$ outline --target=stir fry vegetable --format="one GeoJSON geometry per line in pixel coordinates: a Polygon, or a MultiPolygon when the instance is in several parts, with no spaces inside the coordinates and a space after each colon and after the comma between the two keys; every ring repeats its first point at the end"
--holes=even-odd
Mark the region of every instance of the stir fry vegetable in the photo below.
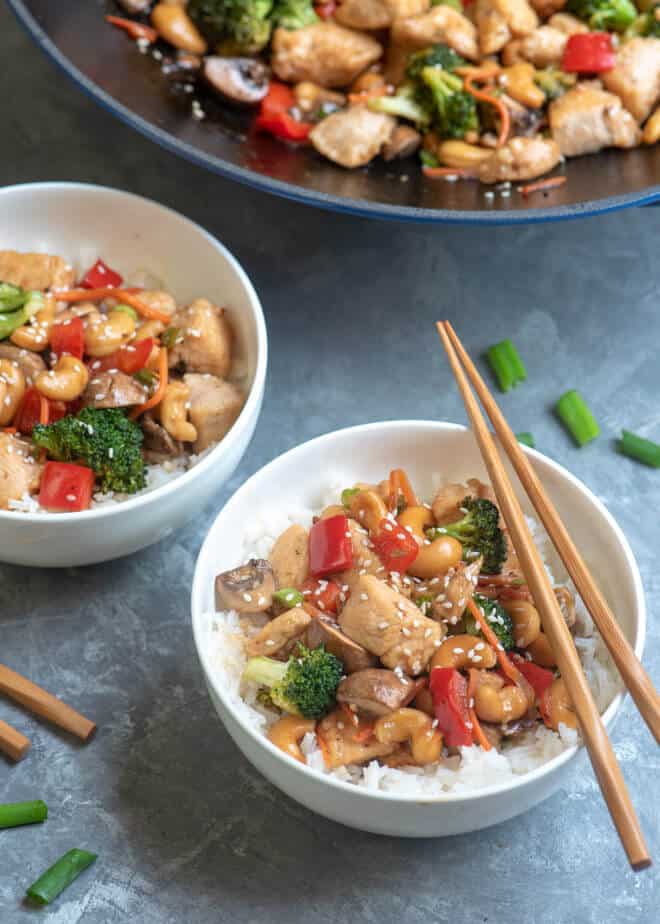
{"type": "Polygon", "coordinates": [[[527,377],[527,372],[523,362],[515,346],[510,340],[506,339],[490,347],[486,354],[488,361],[496,377],[501,391],[507,392],[512,388],[525,381],[527,377]]]}
{"type": "Polygon", "coordinates": [[[582,447],[597,438],[600,434],[600,428],[586,402],[580,393],[573,389],[564,393],[556,404],[556,412],[578,446],[582,447]]]}
{"type": "Polygon", "coordinates": [[[654,442],[639,436],[627,430],[623,430],[621,438],[619,442],[619,449],[625,455],[651,467],[660,468],[660,444],[654,442]]]}
{"type": "Polygon", "coordinates": [[[27,896],[38,904],[43,905],[49,904],[53,901],[86,869],[97,859],[97,855],[88,851],[75,848],[67,852],[48,869],[26,891],[27,896]]]}
{"type": "Polygon", "coordinates": [[[16,803],[0,805],[0,828],[7,828],[42,822],[48,817],[48,808],[45,802],[41,800],[35,800],[16,803]]]}
{"type": "Polygon", "coordinates": [[[490,500],[479,498],[465,497],[462,502],[461,507],[464,512],[463,518],[457,522],[432,530],[432,534],[447,534],[457,539],[464,547],[464,558],[470,561],[480,557],[484,560],[482,566],[485,573],[499,574],[507,555],[507,546],[505,537],[499,526],[499,510],[490,500]]]}
{"type": "Polygon", "coordinates": [[[310,650],[300,644],[290,661],[284,662],[265,657],[257,657],[249,660],[243,673],[243,681],[256,683],[267,689],[272,703],[285,712],[310,718],[317,718],[325,714],[334,703],[337,688],[343,672],[342,664],[335,656],[325,650],[323,646],[310,650]]]}

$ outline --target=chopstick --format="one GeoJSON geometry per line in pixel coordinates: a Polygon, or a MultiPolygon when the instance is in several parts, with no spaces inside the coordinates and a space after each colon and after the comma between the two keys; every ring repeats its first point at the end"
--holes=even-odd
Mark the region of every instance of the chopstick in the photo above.
{"type": "Polygon", "coordinates": [[[478,406],[449,334],[448,323],[438,322],[437,328],[447,354],[467,411],[503,517],[507,524],[513,545],[543,622],[544,627],[578,717],[581,732],[602,792],[632,868],[639,871],[650,865],[651,860],[618,763],[590,690],[568,628],[563,618],[547,573],[487,424],[478,406]]]}
{"type": "Polygon", "coordinates": [[[523,486],[561,558],[569,575],[592,617],[639,711],[656,740],[660,745],[660,697],[647,673],[621,629],[572,539],[489,390],[449,322],[445,322],[445,329],[490,420],[523,486]]]}
{"type": "Polygon", "coordinates": [[[31,745],[30,741],[13,727],[0,720],[0,750],[13,760],[17,762],[21,760],[25,756],[31,745]]]}
{"type": "Polygon", "coordinates": [[[89,739],[96,729],[96,725],[56,697],[3,664],[0,664],[0,691],[23,705],[36,714],[85,741],[89,739]]]}

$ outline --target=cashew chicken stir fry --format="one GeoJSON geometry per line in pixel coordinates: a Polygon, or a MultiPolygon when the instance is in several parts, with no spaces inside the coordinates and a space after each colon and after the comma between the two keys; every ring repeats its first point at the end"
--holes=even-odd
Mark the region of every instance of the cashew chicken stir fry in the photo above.
{"type": "Polygon", "coordinates": [[[232,381],[233,332],[224,310],[201,297],[181,307],[167,291],[123,287],[123,278],[100,259],[77,281],[72,267],[61,256],[0,250],[0,509],[24,509],[19,505],[33,494],[42,508],[54,512],[73,512],[88,509],[96,492],[118,499],[147,487],[147,464],[175,463],[177,468],[221,439],[235,422],[245,398],[232,381]]]}
{"type": "MultiPolygon", "coordinates": [[[[331,0],[184,0],[176,3],[118,0],[132,18],[109,17],[110,23],[123,29],[146,50],[152,43],[164,72],[202,93],[212,92],[231,105],[256,110],[254,129],[294,144],[311,144],[322,156],[346,168],[361,168],[379,156],[388,161],[418,154],[428,177],[475,178],[486,184],[532,180],[553,170],[566,158],[616,148],[654,145],[660,138],[660,0],[331,0]]],[[[195,99],[192,115],[204,117],[199,101],[195,99]]],[[[564,178],[554,178],[539,188],[560,185],[564,178]]]]}
{"type": "MultiPolygon", "coordinates": [[[[280,715],[269,728],[269,739],[288,754],[304,761],[300,745],[305,734],[314,732],[328,769],[378,760],[392,767],[430,765],[462,746],[503,749],[541,722],[557,732],[561,723],[575,729],[577,720],[546,634],[489,488],[475,479],[441,488],[430,505],[419,501],[403,469],[396,469],[379,485],[358,484],[343,491],[340,502],[323,510],[309,529],[293,524],[276,540],[268,560],[256,559],[216,577],[216,609],[239,613],[247,659],[242,681],[244,693],[250,689],[261,706],[280,715]]],[[[566,587],[555,591],[569,627],[575,624],[574,599],[566,587]]]]}

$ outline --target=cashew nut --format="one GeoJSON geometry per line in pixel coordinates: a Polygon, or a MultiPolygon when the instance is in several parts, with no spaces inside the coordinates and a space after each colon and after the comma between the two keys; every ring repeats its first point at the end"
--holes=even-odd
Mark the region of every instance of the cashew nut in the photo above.
{"type": "Polygon", "coordinates": [[[173,381],[168,384],[163,398],[159,407],[160,415],[160,420],[163,426],[174,439],[186,442],[194,442],[197,437],[197,429],[187,420],[190,389],[184,382],[173,381]]]}
{"type": "Polygon", "coordinates": [[[46,296],[43,308],[32,317],[28,323],[18,328],[11,334],[10,339],[16,346],[36,352],[41,352],[48,347],[50,331],[54,321],[55,313],[55,302],[51,297],[46,296]]]}
{"type": "Polygon", "coordinates": [[[527,652],[531,655],[533,662],[543,667],[552,668],[556,666],[556,660],[548,639],[545,633],[540,632],[536,639],[531,644],[527,646],[527,652]]]}
{"type": "Polygon", "coordinates": [[[151,18],[152,24],[160,36],[175,47],[192,54],[203,55],[207,52],[207,43],[184,8],[178,5],[163,3],[158,3],[152,11],[151,18]]]}
{"type": "Polygon", "coordinates": [[[474,707],[478,718],[484,721],[500,724],[520,719],[528,710],[530,705],[527,694],[521,687],[514,685],[506,685],[502,677],[497,674],[480,672],[479,681],[474,693],[474,707]]]}
{"type": "Polygon", "coordinates": [[[458,140],[448,140],[438,144],[436,151],[436,155],[441,162],[447,166],[459,168],[477,166],[483,161],[490,157],[492,152],[484,148],[458,140]]]}
{"type": "Polygon", "coordinates": [[[97,312],[88,316],[87,325],[85,329],[85,352],[91,357],[101,357],[109,355],[117,350],[130,340],[135,330],[136,324],[135,320],[128,312],[116,310],[111,311],[106,315],[97,312]]]}
{"type": "Polygon", "coordinates": [[[0,359],[0,426],[6,426],[12,421],[25,392],[26,386],[25,377],[18,364],[6,359],[0,359]]]}
{"type": "Polygon", "coordinates": [[[507,68],[503,69],[498,79],[501,86],[505,89],[507,94],[522,105],[535,109],[543,106],[546,99],[544,92],[534,83],[535,69],[531,62],[521,61],[507,68]]]}
{"type": "Polygon", "coordinates": [[[459,541],[448,535],[442,535],[432,541],[424,540],[414,561],[408,568],[408,572],[414,576],[424,579],[431,579],[437,576],[446,574],[452,568],[456,568],[462,559],[463,549],[459,541]]]}
{"type": "Polygon", "coordinates": [[[577,718],[563,678],[558,677],[544,693],[541,703],[541,711],[547,725],[557,731],[560,723],[572,728],[577,728],[577,718]]]}
{"type": "Polygon", "coordinates": [[[368,489],[366,490],[361,490],[356,494],[351,497],[349,508],[350,515],[359,522],[362,526],[371,531],[377,531],[382,520],[387,516],[387,509],[383,500],[374,490],[368,489]]]}
{"type": "Polygon", "coordinates": [[[435,525],[435,520],[431,511],[428,507],[420,506],[409,506],[397,518],[398,524],[421,540],[426,539],[424,530],[435,525]]]}
{"type": "Polygon", "coordinates": [[[71,401],[79,397],[86,388],[89,377],[88,369],[82,361],[70,355],[62,355],[58,360],[53,370],[41,372],[36,378],[35,385],[38,391],[46,397],[53,400],[71,401]]]}
{"type": "Polygon", "coordinates": [[[271,726],[268,732],[268,738],[274,745],[290,756],[303,763],[306,762],[299,745],[305,734],[314,732],[316,721],[293,715],[286,715],[271,726]]]}
{"type": "Polygon", "coordinates": [[[493,668],[498,660],[495,651],[489,643],[479,637],[465,634],[446,637],[430,661],[430,669],[437,667],[452,667],[459,670],[470,668],[493,668]]]}
{"type": "Polygon", "coordinates": [[[374,725],[374,734],[378,741],[383,744],[401,743],[409,740],[413,759],[416,764],[421,766],[436,762],[441,756],[443,741],[442,733],[433,728],[433,721],[426,713],[416,709],[403,707],[379,718],[374,725]]]}
{"type": "Polygon", "coordinates": [[[506,602],[505,608],[511,617],[514,629],[514,641],[517,648],[526,648],[538,638],[541,630],[541,623],[540,616],[535,606],[526,600],[514,600],[506,602]]]}
{"type": "Polygon", "coordinates": [[[660,140],[660,107],[658,107],[648,119],[644,127],[643,134],[643,142],[648,145],[652,145],[656,143],[660,140]]]}

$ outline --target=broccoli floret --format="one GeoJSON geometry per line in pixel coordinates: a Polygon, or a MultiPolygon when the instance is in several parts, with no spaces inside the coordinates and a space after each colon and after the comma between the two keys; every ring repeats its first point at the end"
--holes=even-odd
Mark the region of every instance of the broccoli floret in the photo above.
{"type": "Polygon", "coordinates": [[[312,0],[277,0],[274,12],[273,19],[275,24],[289,30],[294,30],[299,29],[318,21],[318,17],[315,12],[312,0]]]}
{"type": "Polygon", "coordinates": [[[468,62],[446,44],[437,44],[412,54],[409,60],[406,72],[407,77],[413,81],[421,80],[421,71],[427,67],[439,67],[452,73],[456,67],[465,66],[468,62]]]}
{"type": "Polygon", "coordinates": [[[640,14],[636,18],[626,31],[626,37],[635,37],[635,36],[660,38],[660,6],[657,6],[640,14]]]}
{"type": "Polygon", "coordinates": [[[465,497],[461,505],[467,512],[461,520],[441,528],[441,532],[448,534],[460,541],[464,548],[464,559],[469,560],[482,556],[483,560],[482,570],[486,573],[493,574],[500,573],[507,556],[507,548],[505,536],[499,526],[499,511],[492,502],[484,498],[465,497]]]}
{"type": "Polygon", "coordinates": [[[637,10],[632,0],[568,0],[566,10],[589,24],[591,30],[624,32],[630,26],[637,16],[637,10]]]}
{"type": "Polygon", "coordinates": [[[267,657],[255,657],[248,661],[243,674],[243,680],[253,682],[266,688],[273,704],[285,712],[310,718],[320,718],[334,705],[337,688],[344,672],[342,663],[322,646],[312,650],[299,643],[293,656],[286,663],[267,657]]]}
{"type": "Polygon", "coordinates": [[[545,69],[537,71],[535,75],[534,80],[537,85],[545,94],[549,102],[560,97],[569,89],[575,85],[577,79],[575,75],[564,72],[557,68],[550,67],[545,69]]]}
{"type": "Polygon", "coordinates": [[[187,12],[211,44],[219,45],[220,53],[227,54],[256,53],[269,43],[272,27],[273,0],[189,0],[187,12]]]}
{"type": "Polygon", "coordinates": [[[141,451],[143,436],[140,426],[128,418],[122,410],[85,408],[76,416],[69,415],[49,425],[36,425],[31,436],[37,446],[44,449],[50,458],[65,462],[79,462],[91,468],[96,474],[101,491],[133,494],[146,486],[145,466],[141,451]]]}
{"type": "MultiPolygon", "coordinates": [[[[499,602],[479,594],[475,594],[473,599],[483,612],[487,622],[507,652],[515,647],[513,635],[513,622],[509,613],[503,608],[499,602]]],[[[479,625],[470,613],[466,612],[463,619],[465,632],[470,635],[477,636],[482,635],[479,625]]]]}
{"type": "Polygon", "coordinates": [[[433,126],[441,137],[450,138],[463,138],[467,132],[479,130],[479,121],[475,97],[463,90],[463,81],[456,75],[440,67],[423,67],[420,74],[423,85],[427,88],[434,109],[433,126]]]}
{"type": "Polygon", "coordinates": [[[429,100],[421,100],[419,90],[412,82],[406,82],[399,87],[395,95],[378,97],[369,101],[368,105],[370,109],[414,122],[418,128],[425,129],[429,127],[432,117],[432,108],[429,104],[429,100]]]}

